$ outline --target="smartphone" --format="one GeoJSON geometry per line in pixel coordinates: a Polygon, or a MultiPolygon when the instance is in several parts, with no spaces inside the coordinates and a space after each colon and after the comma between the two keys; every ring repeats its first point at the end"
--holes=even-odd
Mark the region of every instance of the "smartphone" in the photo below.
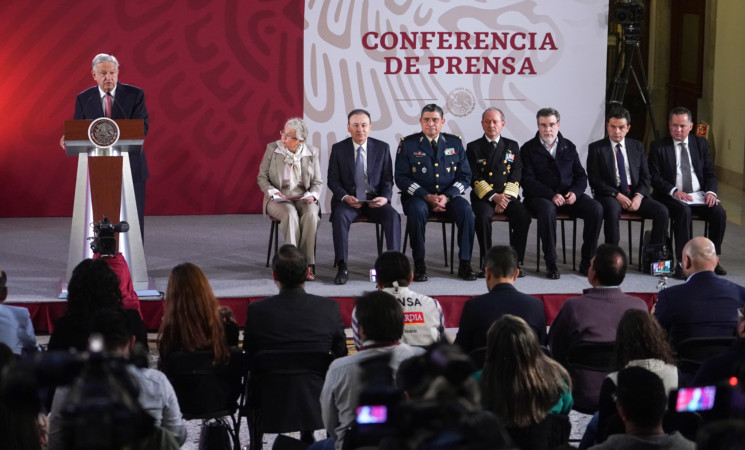
{"type": "Polygon", "coordinates": [[[356,413],[356,422],[359,424],[383,424],[387,422],[387,406],[383,405],[365,405],[357,408],[356,413]]]}
{"type": "Polygon", "coordinates": [[[377,282],[377,276],[376,269],[372,268],[374,269],[370,269],[370,282],[375,283],[377,282]]]}
{"type": "Polygon", "coordinates": [[[651,263],[650,272],[651,270],[652,275],[657,276],[666,276],[672,274],[672,260],[667,260],[663,261],[659,261],[651,263]]]}
{"type": "Polygon", "coordinates": [[[695,387],[679,388],[677,392],[676,402],[676,406],[675,410],[678,412],[697,411],[710,411],[714,406],[716,394],[716,386],[703,386],[701,387],[695,387]]]}

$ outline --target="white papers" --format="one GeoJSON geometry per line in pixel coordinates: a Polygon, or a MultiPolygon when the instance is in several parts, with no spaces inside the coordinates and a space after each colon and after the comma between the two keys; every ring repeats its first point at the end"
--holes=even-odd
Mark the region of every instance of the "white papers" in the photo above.
{"type": "MultiPolygon", "coordinates": [[[[702,191],[699,191],[688,194],[692,197],[692,201],[678,200],[684,203],[690,205],[704,205],[706,204],[705,199],[706,193],[702,191]]],[[[719,203],[719,200],[717,200],[717,203],[719,203]]]]}

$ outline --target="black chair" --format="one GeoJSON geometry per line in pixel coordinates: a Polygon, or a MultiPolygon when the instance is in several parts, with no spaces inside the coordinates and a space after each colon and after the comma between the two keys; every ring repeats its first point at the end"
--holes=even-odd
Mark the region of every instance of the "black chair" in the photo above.
{"type": "Polygon", "coordinates": [[[736,339],[734,336],[722,336],[718,337],[707,337],[691,338],[685,339],[675,345],[675,349],[678,361],[678,368],[682,373],[691,375],[695,373],[701,365],[703,361],[711,357],[722,353],[728,350],[736,339]]]}
{"type": "Polygon", "coordinates": [[[599,373],[598,378],[603,377],[613,371],[613,358],[615,342],[581,342],[571,346],[568,350],[566,361],[566,368],[573,377],[573,395],[575,399],[575,405],[573,409],[585,414],[593,414],[598,408],[598,397],[600,390],[600,385],[596,386],[598,390],[594,400],[585,399],[586,404],[582,404],[582,396],[577,394],[584,388],[575,376],[578,372],[595,372],[599,373]]]}
{"type": "Polygon", "coordinates": [[[329,352],[319,351],[272,351],[258,351],[252,358],[246,385],[245,403],[242,407],[240,415],[247,417],[250,436],[250,449],[255,450],[262,449],[263,433],[281,433],[298,431],[305,432],[324,428],[319,400],[327,369],[334,357],[329,352]]]}
{"type": "Polygon", "coordinates": [[[556,414],[548,414],[542,421],[526,427],[505,427],[507,431],[517,448],[528,450],[546,450],[561,446],[566,446],[569,442],[569,438],[571,430],[571,424],[568,415],[556,414]]]}
{"type": "MultiPolygon", "coordinates": [[[[270,221],[270,234],[269,238],[267,254],[266,267],[270,267],[270,261],[272,254],[272,245],[274,248],[274,253],[276,253],[278,249],[279,230],[279,226],[280,220],[268,214],[270,221]]],[[[379,233],[376,227],[376,235],[381,237],[378,239],[382,239],[382,229],[379,233]]],[[[378,241],[378,247],[382,249],[382,242],[378,241]]],[[[319,211],[319,217],[322,215],[319,211]]],[[[314,246],[314,255],[316,250],[314,246]]]]}
{"type": "MultiPolygon", "coordinates": [[[[450,223],[451,227],[450,252],[450,271],[452,275],[454,272],[453,264],[454,260],[454,246],[455,226],[455,222],[447,217],[446,213],[436,212],[430,212],[427,221],[428,223],[433,222],[442,224],[443,247],[445,267],[448,267],[447,233],[446,225],[450,223]]],[[[408,231],[404,229],[404,240],[402,248],[402,253],[406,253],[408,238],[408,231]]]]}
{"type": "Polygon", "coordinates": [[[161,361],[161,371],[165,373],[172,385],[177,396],[182,414],[186,420],[200,419],[207,420],[228,416],[232,424],[231,434],[233,439],[234,449],[241,449],[239,438],[240,416],[236,416],[244,389],[244,380],[247,364],[245,351],[233,347],[228,364],[215,366],[213,362],[213,353],[209,351],[187,352],[174,352],[161,361]]]}
{"type": "MultiPolygon", "coordinates": [[[[367,223],[374,224],[376,229],[376,239],[377,251],[379,257],[382,252],[384,239],[384,232],[382,228],[381,224],[375,222],[366,215],[361,213],[351,222],[354,223],[367,223]]],[[[337,267],[337,261],[334,261],[333,268],[337,267]]],[[[276,246],[275,251],[276,253],[276,246]]]]}

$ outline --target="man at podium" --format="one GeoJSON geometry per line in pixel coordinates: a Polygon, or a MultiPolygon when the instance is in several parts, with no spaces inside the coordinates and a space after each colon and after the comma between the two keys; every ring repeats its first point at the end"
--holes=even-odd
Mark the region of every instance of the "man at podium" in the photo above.
{"type": "MultiPolygon", "coordinates": [[[[108,117],[114,119],[144,119],[144,135],[148,133],[148,117],[143,90],[137,87],[118,82],[119,66],[118,60],[112,55],[102,53],[95,56],[92,62],[92,69],[91,73],[97,85],[84,91],[77,96],[74,116],[75,120],[96,119],[102,117],[108,117]]],[[[149,175],[144,150],[140,152],[130,152],[129,157],[141,234],[144,238],[145,183],[149,175]]]]}

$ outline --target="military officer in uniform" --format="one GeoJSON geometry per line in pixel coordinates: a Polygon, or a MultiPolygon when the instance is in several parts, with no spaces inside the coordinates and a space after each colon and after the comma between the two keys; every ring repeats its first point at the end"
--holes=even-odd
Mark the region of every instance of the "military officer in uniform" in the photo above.
{"type": "Polygon", "coordinates": [[[427,219],[431,212],[443,213],[455,222],[458,229],[459,259],[458,277],[467,280],[475,280],[476,276],[471,267],[470,262],[473,244],[474,222],[473,214],[467,200],[461,197],[469,185],[471,177],[471,172],[461,140],[458,136],[441,132],[444,122],[443,111],[437,104],[429,104],[423,107],[420,118],[422,132],[410,135],[402,139],[398,147],[395,164],[395,183],[402,192],[402,205],[407,218],[407,233],[409,233],[415,266],[414,281],[424,281],[428,280],[425,262],[425,235],[427,219]]]}
{"type": "MultiPolygon", "coordinates": [[[[505,124],[503,112],[495,107],[489,107],[483,113],[481,122],[484,133],[484,137],[468,143],[466,153],[472,172],[471,204],[475,217],[475,228],[482,257],[492,245],[492,217],[495,213],[507,215],[509,220],[509,242],[518,254],[518,262],[522,263],[524,257],[531,218],[529,211],[519,200],[519,185],[522,173],[522,163],[517,142],[501,136],[501,131],[505,124]]],[[[522,269],[518,268],[519,277],[526,276],[522,269]]],[[[482,266],[478,276],[484,278],[484,271],[482,266]]]]}

